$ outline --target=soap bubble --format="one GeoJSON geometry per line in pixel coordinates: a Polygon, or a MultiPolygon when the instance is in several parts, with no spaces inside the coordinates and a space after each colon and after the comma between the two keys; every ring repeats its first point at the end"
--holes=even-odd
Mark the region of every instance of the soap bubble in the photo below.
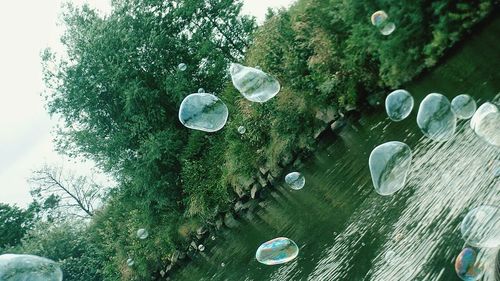
{"type": "Polygon", "coordinates": [[[29,255],[5,254],[0,256],[0,280],[5,281],[61,281],[63,278],[63,274],[58,264],[51,260],[37,256],[29,255]]]}
{"type": "Polygon", "coordinates": [[[390,22],[388,22],[384,27],[380,29],[381,34],[387,36],[391,34],[395,31],[396,27],[396,25],[394,23],[390,22]]]}
{"type": "Polygon", "coordinates": [[[178,69],[181,71],[185,71],[187,69],[187,65],[185,63],[181,63],[178,65],[178,69]]]}
{"type": "Polygon", "coordinates": [[[470,281],[479,280],[483,276],[484,272],[483,265],[479,262],[477,258],[477,254],[475,250],[471,248],[464,248],[461,252],[457,257],[455,263],[455,270],[458,276],[463,280],[470,281]]]}
{"type": "Polygon", "coordinates": [[[283,237],[279,237],[264,243],[257,249],[256,254],[256,258],[258,262],[268,265],[273,265],[285,263],[290,261],[296,258],[299,252],[299,249],[295,242],[287,238],[283,237]]]}
{"type": "Polygon", "coordinates": [[[371,17],[371,21],[372,25],[376,26],[380,26],[387,20],[388,16],[386,12],[381,10],[373,13],[371,17]]]}
{"type": "Polygon", "coordinates": [[[288,186],[292,189],[297,190],[299,190],[303,188],[305,184],[305,177],[301,174],[298,172],[291,172],[285,176],[285,181],[288,186]]]}
{"type": "Polygon", "coordinates": [[[410,147],[404,143],[396,141],[391,141],[377,146],[371,153],[369,159],[369,167],[374,187],[376,192],[381,195],[391,195],[404,187],[408,173],[409,173],[412,159],[412,153],[410,147]]]}
{"type": "Polygon", "coordinates": [[[232,80],[234,86],[247,100],[260,103],[265,102],[274,97],[280,90],[280,85],[277,80],[268,74],[258,69],[241,65],[233,62],[230,67],[230,72],[232,80]]]}
{"type": "Polygon", "coordinates": [[[476,110],[476,103],[472,97],[468,95],[463,94],[457,96],[452,100],[451,105],[452,110],[458,118],[463,119],[467,119],[471,118],[476,110]]]}
{"type": "Polygon", "coordinates": [[[497,107],[493,104],[487,102],[479,107],[478,109],[472,117],[470,124],[471,127],[478,136],[490,144],[496,146],[500,146],[500,113],[497,107]]]}
{"type": "Polygon", "coordinates": [[[146,229],[140,228],[142,229],[138,229],[136,234],[139,239],[146,239],[149,235],[148,231],[146,229]]]}
{"type": "Polygon", "coordinates": [[[396,253],[394,251],[390,250],[386,252],[384,256],[385,261],[390,264],[394,262],[394,257],[395,259],[396,253]]]}
{"type": "Polygon", "coordinates": [[[221,267],[225,267],[225,263],[223,261],[221,264],[221,267]]]}
{"type": "Polygon", "coordinates": [[[431,93],[424,98],[420,105],[417,116],[417,123],[423,134],[435,141],[444,141],[450,139],[454,134],[456,127],[456,120],[455,115],[451,110],[451,105],[448,99],[443,95],[435,93],[431,93]]]}
{"type": "Polygon", "coordinates": [[[237,130],[239,134],[244,134],[246,132],[246,128],[243,126],[239,126],[237,130]]]}
{"type": "Polygon", "coordinates": [[[128,264],[126,265],[130,267],[134,266],[135,262],[132,258],[128,258],[126,262],[128,264]]]}
{"type": "Polygon", "coordinates": [[[182,124],[188,128],[208,132],[214,132],[223,128],[226,123],[228,116],[228,108],[221,100],[212,94],[204,93],[195,93],[187,96],[181,103],[179,111],[179,119],[182,124]]]}
{"type": "Polygon", "coordinates": [[[200,93],[205,93],[205,90],[203,88],[199,88],[197,92],[200,93]]]}
{"type": "Polygon", "coordinates": [[[461,224],[461,234],[466,243],[472,246],[477,247],[493,248],[499,246],[500,246],[500,208],[492,206],[484,205],[473,209],[466,215],[461,224]]]}
{"type": "Polygon", "coordinates": [[[408,91],[404,90],[395,90],[388,95],[385,101],[385,105],[386,111],[390,119],[394,121],[400,121],[408,117],[412,110],[414,105],[414,101],[413,98],[408,91]]]}
{"type": "Polygon", "coordinates": [[[198,246],[198,250],[201,252],[203,252],[205,250],[205,246],[201,244],[198,246]]]}

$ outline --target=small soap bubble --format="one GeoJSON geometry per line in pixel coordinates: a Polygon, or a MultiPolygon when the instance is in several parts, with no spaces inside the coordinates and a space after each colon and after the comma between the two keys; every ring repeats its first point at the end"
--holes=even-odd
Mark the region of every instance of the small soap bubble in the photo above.
{"type": "Polygon", "coordinates": [[[305,178],[301,173],[297,172],[291,172],[285,176],[285,181],[288,186],[292,189],[297,190],[299,190],[303,188],[305,184],[305,178]]]}
{"type": "Polygon", "coordinates": [[[494,206],[484,205],[472,209],[464,218],[461,224],[461,233],[463,238],[467,244],[476,247],[492,248],[500,246],[500,208],[494,206]]]}
{"type": "Polygon", "coordinates": [[[371,23],[378,28],[381,33],[381,34],[386,36],[391,34],[392,33],[393,33],[396,28],[396,26],[393,22],[389,22],[387,13],[384,11],[377,11],[371,15],[371,23]]]}
{"type": "Polygon", "coordinates": [[[388,16],[386,12],[381,10],[373,13],[371,17],[371,21],[372,25],[376,26],[380,26],[387,20],[388,16]]]}
{"type": "Polygon", "coordinates": [[[212,94],[204,93],[197,93],[187,96],[181,103],[179,111],[179,121],[186,127],[192,129],[208,132],[214,132],[223,128],[227,121],[228,115],[228,108],[221,100],[212,94]]]}
{"type": "Polygon", "coordinates": [[[390,250],[386,252],[384,256],[385,262],[390,264],[393,263],[395,258],[396,254],[394,251],[390,250]]]}
{"type": "Polygon", "coordinates": [[[435,141],[446,141],[453,137],[456,127],[456,120],[455,115],[452,111],[450,102],[445,96],[435,93],[431,93],[424,98],[420,105],[417,116],[417,123],[423,134],[435,141]]]}
{"type": "Polygon", "coordinates": [[[237,130],[239,134],[245,134],[246,130],[247,129],[243,126],[239,126],[237,130]]]}
{"type": "Polygon", "coordinates": [[[202,252],[205,250],[205,246],[202,244],[201,243],[198,247],[198,249],[201,253],[202,252]]]}
{"type": "Polygon", "coordinates": [[[385,36],[387,36],[391,34],[395,31],[396,27],[396,25],[394,23],[390,22],[388,22],[384,27],[380,29],[380,33],[385,36]]]}
{"type": "Polygon", "coordinates": [[[199,88],[197,92],[200,93],[205,93],[205,90],[203,88],[199,88]]]}
{"type": "Polygon", "coordinates": [[[225,263],[223,261],[221,264],[221,267],[225,267],[225,263]]]}
{"type": "Polygon", "coordinates": [[[181,63],[178,65],[178,69],[181,71],[185,71],[187,69],[187,65],[185,63],[181,63]]]}
{"type": "Polygon", "coordinates": [[[455,261],[455,270],[459,278],[466,281],[473,281],[478,280],[482,277],[484,273],[484,269],[482,264],[478,260],[477,256],[477,252],[473,249],[468,247],[463,249],[457,257],[455,261]]]}
{"type": "Polygon", "coordinates": [[[377,146],[371,153],[369,159],[369,167],[374,187],[376,192],[381,195],[391,195],[404,187],[408,173],[409,173],[412,159],[412,153],[410,147],[404,143],[396,141],[391,141],[377,146]]]}
{"type": "Polygon", "coordinates": [[[387,97],[385,101],[385,106],[387,114],[391,120],[396,121],[401,121],[409,116],[413,108],[414,104],[414,99],[408,91],[399,89],[401,90],[396,90],[390,93],[387,97]]]}
{"type": "Polygon", "coordinates": [[[259,69],[244,66],[233,62],[230,67],[230,74],[234,86],[248,101],[263,103],[274,97],[280,90],[280,84],[275,78],[259,69]]]}
{"type": "Polygon", "coordinates": [[[128,258],[126,262],[128,267],[130,267],[134,266],[135,262],[132,258],[128,258]]]}
{"type": "Polygon", "coordinates": [[[282,264],[290,261],[294,259],[298,256],[299,249],[295,242],[287,238],[283,237],[279,237],[264,243],[257,249],[256,254],[256,258],[258,262],[268,265],[273,265],[282,264]]]}
{"type": "Polygon", "coordinates": [[[146,239],[149,235],[148,231],[146,229],[142,228],[140,229],[138,229],[136,234],[139,239],[146,239]]]}
{"type": "Polygon", "coordinates": [[[463,94],[457,96],[452,100],[451,104],[452,110],[458,118],[463,119],[467,119],[471,118],[476,110],[476,103],[472,97],[468,95],[463,94]]]}
{"type": "Polygon", "coordinates": [[[63,281],[63,274],[58,264],[51,260],[44,258],[32,255],[3,254],[5,255],[0,255],[0,280],[5,281],[63,281]]]}

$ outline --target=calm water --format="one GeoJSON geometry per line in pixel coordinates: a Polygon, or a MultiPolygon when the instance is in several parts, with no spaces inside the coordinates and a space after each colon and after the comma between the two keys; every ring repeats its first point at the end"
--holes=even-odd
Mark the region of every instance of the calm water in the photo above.
{"type": "MultiPolygon", "coordinates": [[[[432,142],[421,134],[415,120],[419,102],[430,92],[442,93],[451,99],[458,94],[468,94],[476,98],[478,105],[487,100],[499,99],[500,81],[500,19],[496,19],[480,31],[452,54],[443,64],[406,87],[415,98],[415,109],[406,120],[396,123],[389,120],[382,110],[367,113],[358,121],[354,122],[336,137],[332,136],[326,138],[316,153],[299,170],[306,176],[306,186],[301,190],[296,191],[285,188],[282,182],[251,221],[243,221],[239,228],[221,233],[211,245],[190,264],[173,276],[173,280],[381,280],[458,280],[453,267],[454,259],[464,245],[458,226],[468,210],[483,204],[500,205],[500,178],[494,178],[491,164],[494,159],[500,159],[500,150],[479,140],[470,129],[467,121],[460,121],[454,140],[443,143],[432,142]],[[414,150],[412,168],[406,187],[392,196],[384,197],[374,193],[368,168],[368,156],[375,146],[392,139],[407,143],[414,150]],[[261,243],[279,236],[290,237],[301,249],[297,259],[284,265],[270,266],[259,264],[255,259],[255,252],[261,243]],[[396,256],[388,263],[384,258],[385,252],[393,250],[396,256]]],[[[494,280],[487,274],[483,280],[494,280]]]]}

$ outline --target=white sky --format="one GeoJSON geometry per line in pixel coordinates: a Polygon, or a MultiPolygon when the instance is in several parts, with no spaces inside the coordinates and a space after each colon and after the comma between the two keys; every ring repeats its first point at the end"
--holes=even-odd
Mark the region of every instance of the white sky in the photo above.
{"type": "MultiPolygon", "coordinates": [[[[57,26],[58,18],[63,0],[45,0],[41,1],[25,0],[0,1],[0,80],[0,202],[25,206],[31,201],[27,179],[33,170],[45,163],[64,163],[65,167],[81,171],[90,169],[91,163],[76,164],[71,161],[64,160],[54,152],[51,133],[56,122],[50,119],[43,106],[43,101],[39,94],[43,91],[40,57],[40,51],[49,46],[57,50],[59,49],[59,39],[62,29],[57,26]]],[[[243,13],[256,16],[261,23],[269,6],[275,8],[289,5],[295,0],[244,0],[243,13]]],[[[86,2],[103,11],[109,11],[109,0],[75,0],[71,2],[79,4],[86,2]]]]}

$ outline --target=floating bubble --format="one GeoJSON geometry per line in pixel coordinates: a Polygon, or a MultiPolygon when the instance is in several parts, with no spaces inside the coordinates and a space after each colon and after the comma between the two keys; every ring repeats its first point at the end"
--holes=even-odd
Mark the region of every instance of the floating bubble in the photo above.
{"type": "Polygon", "coordinates": [[[212,94],[204,93],[195,93],[187,96],[181,103],[179,111],[179,119],[182,124],[188,128],[208,132],[214,132],[223,128],[226,123],[228,116],[228,108],[221,100],[212,94]]]}
{"type": "Polygon", "coordinates": [[[500,246],[500,208],[492,206],[484,205],[473,209],[466,215],[461,224],[461,233],[463,238],[466,242],[468,244],[475,247],[479,247],[492,248],[500,246]]]}
{"type": "Polygon", "coordinates": [[[388,16],[386,12],[381,10],[373,13],[371,17],[371,21],[372,25],[376,26],[380,26],[387,20],[388,16]]]}
{"type": "Polygon", "coordinates": [[[385,36],[387,36],[391,34],[395,31],[396,27],[395,23],[389,22],[388,23],[384,25],[385,26],[380,29],[380,33],[385,36]]]}
{"type": "Polygon", "coordinates": [[[452,137],[456,128],[456,120],[455,115],[452,111],[450,102],[445,96],[435,93],[431,93],[424,98],[420,105],[417,116],[417,123],[423,134],[435,141],[446,141],[452,137]]]}
{"type": "Polygon", "coordinates": [[[400,121],[408,117],[412,110],[414,105],[414,99],[408,91],[404,90],[395,90],[388,95],[385,101],[385,105],[386,111],[390,119],[394,121],[400,121]]]}
{"type": "Polygon", "coordinates": [[[464,248],[461,252],[457,257],[455,263],[455,270],[457,274],[462,280],[471,281],[479,280],[483,276],[484,272],[484,268],[478,260],[477,262],[477,254],[475,250],[471,248],[464,248]]]}
{"type": "Polygon", "coordinates": [[[225,263],[223,261],[221,264],[221,267],[225,267],[225,263]]]}
{"type": "Polygon", "coordinates": [[[299,249],[295,242],[287,238],[283,237],[279,237],[271,240],[264,243],[257,249],[256,256],[257,261],[264,264],[269,265],[273,265],[285,263],[290,261],[296,258],[299,252],[299,249]]]}
{"type": "Polygon", "coordinates": [[[254,102],[265,102],[274,97],[280,90],[280,84],[276,79],[259,69],[244,66],[233,62],[230,67],[230,72],[233,84],[236,89],[248,100],[254,102]]]}
{"type": "Polygon", "coordinates": [[[301,174],[298,172],[291,172],[285,176],[285,181],[288,186],[292,189],[297,190],[299,190],[303,188],[305,184],[305,177],[301,174]]]}
{"type": "Polygon", "coordinates": [[[369,159],[369,167],[374,187],[376,192],[381,195],[391,195],[404,187],[410,169],[412,158],[412,153],[410,147],[404,143],[396,141],[391,141],[377,146],[371,153],[369,159]]]}
{"type": "Polygon", "coordinates": [[[178,65],[178,69],[181,71],[185,71],[187,69],[187,65],[185,63],[181,63],[178,65]]]}
{"type": "Polygon", "coordinates": [[[197,92],[200,93],[205,93],[205,90],[203,88],[199,88],[197,92]]]}
{"type": "Polygon", "coordinates": [[[146,229],[140,228],[142,229],[138,229],[136,234],[139,239],[146,239],[149,235],[148,231],[146,229]]]}
{"type": "Polygon", "coordinates": [[[472,97],[468,95],[463,94],[455,97],[451,102],[451,106],[452,110],[458,118],[463,119],[467,119],[471,118],[476,110],[476,103],[472,97]]]}
{"type": "Polygon", "coordinates": [[[126,265],[130,267],[134,266],[135,262],[132,258],[128,258],[126,262],[128,264],[126,265]]]}
{"type": "Polygon", "coordinates": [[[496,106],[496,105],[487,102],[479,107],[475,114],[472,117],[470,124],[471,127],[478,136],[490,144],[496,146],[500,146],[500,112],[496,106]]]}
{"type": "Polygon", "coordinates": [[[63,278],[63,274],[58,264],[51,260],[37,256],[29,255],[5,254],[0,256],[0,280],[5,281],[61,281],[63,278]]]}
{"type": "Polygon", "coordinates": [[[239,126],[237,130],[239,134],[244,134],[246,132],[246,128],[243,126],[239,126]]]}
{"type": "Polygon", "coordinates": [[[396,254],[394,251],[390,250],[385,253],[384,258],[387,263],[393,263],[395,258],[396,254]]]}
{"type": "Polygon", "coordinates": [[[201,244],[198,246],[198,250],[201,252],[203,252],[205,250],[205,246],[201,244]]]}

